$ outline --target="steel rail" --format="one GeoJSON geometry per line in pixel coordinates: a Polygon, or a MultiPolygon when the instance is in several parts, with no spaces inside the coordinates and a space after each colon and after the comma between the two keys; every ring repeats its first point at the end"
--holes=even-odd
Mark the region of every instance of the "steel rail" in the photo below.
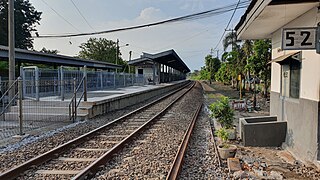
{"type": "Polygon", "coordinates": [[[183,161],[188,145],[190,139],[195,125],[197,119],[202,107],[202,102],[198,107],[186,132],[181,143],[177,152],[173,163],[167,175],[167,180],[173,180],[177,179],[179,174],[181,170],[182,164],[183,166],[183,161]]]}
{"type": "Polygon", "coordinates": [[[122,148],[134,137],[142,131],[152,122],[156,119],[161,116],[174,104],[180,99],[194,87],[195,83],[193,83],[193,85],[185,92],[173,101],[166,107],[160,112],[155,115],[141,126],[124,139],[119,143],[91,164],[86,168],[84,169],[74,177],[73,176],[72,180],[83,180],[94,174],[104,165],[112,158],[112,156],[122,148]]]}
{"type": "MultiPolygon", "coordinates": [[[[221,160],[217,147],[217,145],[214,134],[215,130],[214,123],[213,125],[212,120],[210,117],[209,121],[210,127],[210,132],[212,139],[215,152],[217,156],[217,159],[219,167],[222,167],[222,163],[221,160]]],[[[205,102],[205,106],[208,107],[209,107],[209,104],[205,102]]],[[[202,88],[203,90],[203,85],[202,88]]]]}
{"type": "Polygon", "coordinates": [[[190,80],[188,83],[170,93],[166,94],[166,95],[155,100],[135,110],[116,119],[106,124],[91,131],[80,136],[61,145],[45,153],[35,157],[11,169],[0,174],[0,180],[5,179],[5,180],[14,179],[18,177],[21,174],[30,168],[30,167],[39,165],[53,159],[58,157],[63,152],[68,150],[73,147],[77,146],[88,139],[90,139],[95,134],[100,131],[118,122],[120,122],[126,118],[137,113],[141,111],[172,95],[186,87],[190,85],[191,84],[190,80]]]}
{"type": "MultiPolygon", "coordinates": [[[[216,155],[217,155],[217,158],[219,167],[222,167],[222,162],[221,161],[220,154],[219,154],[216,142],[214,135],[214,133],[212,133],[216,130],[213,128],[212,127],[210,131],[213,139],[212,139],[216,155]]],[[[212,126],[212,124],[210,121],[210,126],[212,126]]]]}

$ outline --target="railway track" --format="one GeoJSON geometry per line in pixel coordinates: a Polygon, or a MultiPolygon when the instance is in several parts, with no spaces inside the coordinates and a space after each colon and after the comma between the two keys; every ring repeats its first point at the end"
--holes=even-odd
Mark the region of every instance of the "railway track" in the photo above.
{"type": "Polygon", "coordinates": [[[163,98],[162,98],[117,119],[107,124],[81,136],[30,160],[20,165],[1,174],[0,175],[0,179],[53,179],[82,179],[93,176],[96,172],[100,170],[102,165],[103,165],[113,157],[113,155],[123,148],[126,143],[133,139],[156,119],[162,115],[177,101],[185,94],[192,89],[193,85],[188,88],[184,88],[179,92],[170,94],[163,98]]]}
{"type": "Polygon", "coordinates": [[[196,86],[193,91],[189,93],[173,106],[167,111],[165,115],[160,117],[132,141],[125,146],[122,150],[113,155],[107,164],[104,165],[100,171],[90,178],[97,180],[104,179],[176,179],[179,174],[188,142],[199,113],[201,108],[202,101],[201,98],[202,94],[196,86]]]}

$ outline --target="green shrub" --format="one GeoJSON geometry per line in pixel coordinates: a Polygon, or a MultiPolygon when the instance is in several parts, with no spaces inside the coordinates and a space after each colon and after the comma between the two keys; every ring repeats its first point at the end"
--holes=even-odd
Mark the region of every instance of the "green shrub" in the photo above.
{"type": "Polygon", "coordinates": [[[222,141],[222,145],[224,148],[228,148],[229,146],[227,143],[229,135],[229,133],[226,128],[223,127],[221,128],[220,129],[215,131],[215,135],[219,137],[223,142],[222,141]]]}
{"type": "Polygon", "coordinates": [[[224,96],[222,96],[219,100],[211,104],[209,107],[212,113],[212,117],[216,118],[219,123],[220,123],[222,127],[229,128],[231,128],[233,125],[233,120],[234,112],[232,108],[230,107],[229,102],[229,98],[224,96]]]}

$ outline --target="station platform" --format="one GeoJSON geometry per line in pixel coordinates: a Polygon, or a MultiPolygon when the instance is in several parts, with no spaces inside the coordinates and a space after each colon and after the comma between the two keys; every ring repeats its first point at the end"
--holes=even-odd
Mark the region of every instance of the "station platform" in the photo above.
{"type": "MultiPolygon", "coordinates": [[[[188,81],[185,80],[181,81],[177,81],[169,83],[165,83],[154,85],[132,86],[110,90],[88,91],[87,96],[87,102],[82,101],[77,109],[77,119],[74,121],[70,120],[69,113],[69,105],[73,94],[66,94],[64,101],[61,101],[61,97],[55,96],[41,97],[39,101],[28,99],[23,100],[22,106],[23,118],[23,133],[29,133],[31,131],[36,131],[43,128],[51,126],[55,128],[64,126],[72,123],[76,121],[88,120],[96,116],[105,114],[113,111],[122,109],[142,102],[156,96],[176,89],[184,85],[188,81]]],[[[4,114],[0,119],[0,140],[19,134],[19,106],[12,106],[9,111],[4,114]]]]}

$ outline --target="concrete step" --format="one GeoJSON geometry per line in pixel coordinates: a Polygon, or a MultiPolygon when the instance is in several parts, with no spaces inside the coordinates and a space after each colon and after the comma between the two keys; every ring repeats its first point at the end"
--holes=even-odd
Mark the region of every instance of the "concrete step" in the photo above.
{"type": "MultiPolygon", "coordinates": [[[[41,106],[56,107],[68,107],[70,103],[70,101],[43,101],[39,100],[41,101],[29,100],[23,100],[22,104],[24,105],[31,106],[39,106],[37,107],[41,106]]],[[[90,107],[94,104],[91,102],[85,102],[81,101],[79,106],[84,107],[90,107]]]]}
{"type": "MultiPolygon", "coordinates": [[[[24,105],[23,108],[23,113],[35,113],[52,114],[68,114],[69,112],[69,108],[67,107],[60,107],[38,106],[32,106],[24,105]]],[[[83,114],[88,114],[89,112],[90,107],[78,107],[77,110],[78,113],[83,114]]],[[[18,113],[19,111],[19,106],[12,106],[9,111],[10,112],[14,112],[18,113]]]]}
{"type": "MultiPolygon", "coordinates": [[[[34,120],[43,121],[68,121],[69,119],[69,114],[60,114],[54,113],[56,114],[50,113],[52,114],[46,113],[23,113],[23,120],[28,121],[36,121],[34,120]]],[[[18,120],[19,118],[19,114],[15,112],[7,112],[9,113],[5,113],[5,119],[10,120],[18,120]]],[[[79,114],[78,112],[77,116],[78,118],[76,119],[80,120],[84,120],[87,116],[87,114],[79,114]]]]}

